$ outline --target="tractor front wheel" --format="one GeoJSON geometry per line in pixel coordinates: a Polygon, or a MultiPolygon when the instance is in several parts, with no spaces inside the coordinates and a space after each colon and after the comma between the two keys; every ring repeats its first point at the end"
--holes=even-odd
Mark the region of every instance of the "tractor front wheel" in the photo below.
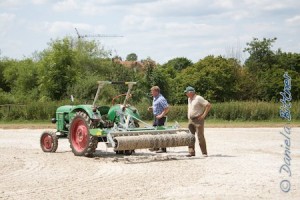
{"type": "Polygon", "coordinates": [[[40,139],[40,145],[43,151],[46,152],[55,152],[57,150],[58,144],[58,138],[55,132],[48,131],[44,131],[41,136],[40,139]]]}
{"type": "Polygon", "coordinates": [[[91,125],[92,124],[90,119],[86,113],[82,112],[77,112],[71,123],[69,131],[69,140],[72,151],[76,156],[82,156],[91,157],[95,151],[97,147],[98,141],[97,137],[90,135],[89,130],[89,129],[91,125]]]}

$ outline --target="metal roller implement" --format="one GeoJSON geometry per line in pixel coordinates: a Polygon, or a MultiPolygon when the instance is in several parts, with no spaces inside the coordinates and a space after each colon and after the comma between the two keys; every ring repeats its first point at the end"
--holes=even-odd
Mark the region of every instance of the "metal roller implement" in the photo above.
{"type": "Polygon", "coordinates": [[[160,134],[150,135],[126,136],[119,136],[114,138],[114,144],[115,142],[114,150],[132,150],[136,149],[155,148],[175,147],[180,146],[187,146],[191,145],[195,143],[195,136],[192,134],[188,132],[184,131],[177,131],[177,133],[171,134],[160,134]]]}

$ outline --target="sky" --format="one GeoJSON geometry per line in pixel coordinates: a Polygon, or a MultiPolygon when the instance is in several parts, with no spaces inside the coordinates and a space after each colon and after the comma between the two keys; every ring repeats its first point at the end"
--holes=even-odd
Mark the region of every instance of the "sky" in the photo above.
{"type": "Polygon", "coordinates": [[[0,57],[7,57],[15,59],[24,59],[32,56],[34,52],[39,52],[49,47],[50,40],[61,39],[66,36],[77,37],[76,27],[80,35],[116,35],[124,37],[86,37],[85,40],[95,40],[103,45],[104,49],[112,52],[112,56],[121,56],[125,61],[127,54],[134,53],[138,56],[138,60],[149,58],[161,64],[178,57],[184,57],[194,62],[198,61],[209,55],[231,57],[233,56],[243,61],[249,56],[242,51],[253,38],[277,38],[272,49],[276,50],[280,48],[284,52],[300,53],[300,0],[294,0],[157,0],[0,0],[0,57]]]}

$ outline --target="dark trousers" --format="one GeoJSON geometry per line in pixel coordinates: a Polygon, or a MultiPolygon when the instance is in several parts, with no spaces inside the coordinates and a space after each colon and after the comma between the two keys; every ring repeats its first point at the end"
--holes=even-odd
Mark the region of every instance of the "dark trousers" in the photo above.
{"type": "MultiPolygon", "coordinates": [[[[159,119],[156,118],[154,119],[153,126],[164,126],[166,119],[166,117],[163,117],[159,119]]],[[[161,148],[162,151],[166,152],[166,148],[161,148]]],[[[154,149],[157,150],[159,149],[154,149]]]]}
{"type": "MultiPolygon", "coordinates": [[[[191,121],[189,121],[188,127],[191,133],[195,135],[196,131],[198,137],[199,145],[203,155],[207,155],[206,141],[204,135],[204,120],[203,120],[198,123],[195,123],[191,121]]],[[[195,155],[195,144],[194,144],[190,146],[189,147],[189,153],[195,155]]]]}
{"type": "Polygon", "coordinates": [[[159,119],[155,118],[153,124],[153,126],[164,126],[166,119],[166,117],[163,117],[159,119]]]}

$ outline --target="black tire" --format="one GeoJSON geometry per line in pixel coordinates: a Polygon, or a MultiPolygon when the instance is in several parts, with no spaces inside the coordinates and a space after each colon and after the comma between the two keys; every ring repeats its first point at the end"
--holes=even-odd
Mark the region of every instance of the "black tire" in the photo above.
{"type": "Polygon", "coordinates": [[[124,150],[124,155],[133,155],[131,154],[135,151],[133,150],[124,150]]]}
{"type": "Polygon", "coordinates": [[[78,111],[75,115],[71,122],[69,132],[69,138],[70,146],[74,155],[79,156],[81,156],[92,157],[97,147],[98,142],[98,138],[89,134],[89,128],[93,128],[92,122],[87,114],[84,112],[78,111]]]}
{"type": "Polygon", "coordinates": [[[44,131],[41,136],[40,139],[40,143],[41,149],[45,152],[56,152],[56,151],[58,147],[58,137],[55,132],[49,131],[44,131]]]}

